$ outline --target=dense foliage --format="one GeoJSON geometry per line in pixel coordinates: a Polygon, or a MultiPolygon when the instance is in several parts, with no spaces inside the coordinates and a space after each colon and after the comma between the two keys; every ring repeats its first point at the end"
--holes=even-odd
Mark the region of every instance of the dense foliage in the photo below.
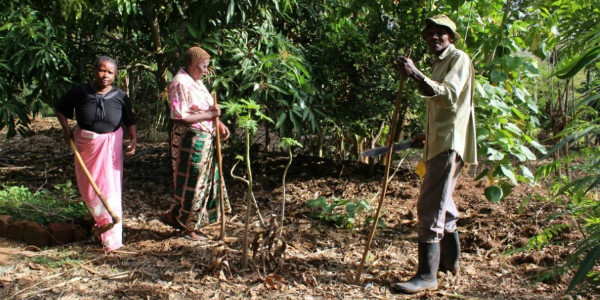
{"type": "Polygon", "coordinates": [[[0,215],[8,215],[16,219],[20,219],[34,221],[44,225],[53,222],[71,222],[78,219],[82,219],[87,212],[87,208],[83,202],[77,200],[78,192],[72,186],[71,182],[67,182],[66,184],[56,185],[53,191],[43,189],[33,192],[27,188],[22,186],[4,186],[0,193],[0,215]]]}

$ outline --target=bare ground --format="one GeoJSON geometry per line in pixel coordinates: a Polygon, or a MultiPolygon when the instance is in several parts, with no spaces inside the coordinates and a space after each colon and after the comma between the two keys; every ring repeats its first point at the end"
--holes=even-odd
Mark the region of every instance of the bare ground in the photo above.
{"type": "MultiPolygon", "coordinates": [[[[408,279],[416,268],[416,202],[420,182],[408,163],[403,164],[390,184],[382,215],[386,226],[377,230],[360,284],[351,284],[349,280],[356,272],[364,250],[369,230],[363,224],[353,229],[339,229],[311,216],[315,211],[305,202],[320,196],[369,201],[375,208],[381,184],[382,166],[373,170],[367,165],[354,162],[340,163],[303,155],[296,156],[287,177],[287,216],[282,239],[268,240],[272,226],[262,230],[255,212],[252,217],[250,241],[255,247],[247,270],[242,269],[241,263],[245,210],[245,185],[226,177],[233,212],[228,216],[225,241],[217,240],[219,226],[206,227],[204,232],[214,239],[206,241],[189,241],[157,218],[170,206],[171,187],[167,143],[147,142],[141,139],[136,156],[126,159],[123,197],[125,246],[116,252],[105,255],[95,239],[58,247],[40,249],[0,238],[0,298],[5,299],[312,299],[591,299],[600,297],[598,290],[588,290],[577,296],[564,295],[570,276],[538,281],[533,279],[568,254],[568,248],[556,246],[539,251],[506,255],[506,250],[523,245],[546,224],[548,216],[557,209],[553,204],[532,201],[522,204],[523,200],[540,191],[528,186],[517,187],[509,197],[499,204],[490,203],[483,196],[485,181],[472,181],[473,170],[465,170],[453,195],[461,214],[459,227],[462,250],[460,275],[456,276],[439,273],[439,290],[412,295],[392,294],[388,287],[390,283],[408,279]]],[[[35,121],[32,136],[3,140],[0,150],[0,176],[2,184],[27,186],[32,189],[45,188],[74,179],[72,155],[59,132],[59,125],[51,117],[35,121]]],[[[286,154],[253,152],[253,167],[256,199],[267,223],[278,213],[282,195],[281,176],[287,160],[286,154]]],[[[225,148],[226,171],[231,168],[233,155],[225,148]]],[[[560,238],[577,239],[578,235],[573,233],[560,238]]]]}

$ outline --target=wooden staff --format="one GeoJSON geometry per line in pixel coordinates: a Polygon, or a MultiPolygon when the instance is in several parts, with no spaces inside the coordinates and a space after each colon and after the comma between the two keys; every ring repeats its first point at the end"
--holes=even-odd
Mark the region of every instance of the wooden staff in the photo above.
{"type": "MultiPolygon", "coordinates": [[[[383,185],[374,221],[372,225],[370,234],[366,245],[363,254],[356,276],[354,279],[355,284],[359,283],[366,259],[379,221],[381,211],[387,190],[388,184],[388,179],[390,171],[390,167],[392,163],[393,145],[400,109],[402,102],[402,93],[404,84],[407,76],[402,72],[401,78],[397,95],[390,132],[386,141],[386,145],[388,148],[385,161],[386,162],[385,173],[383,180],[383,185]]],[[[411,53],[410,49],[406,57],[410,57],[411,53]]]]}
{"type": "Polygon", "coordinates": [[[112,219],[112,222],[98,227],[93,229],[92,232],[94,234],[101,234],[108,231],[113,228],[115,224],[117,224],[121,221],[119,216],[112,210],[107,201],[105,197],[96,184],[95,181],[90,173],[79,152],[77,149],[73,139],[70,139],[69,143],[72,150],[77,160],[89,181],[104,207],[108,212],[112,219]]]}
{"type": "MultiPolygon", "coordinates": [[[[224,183],[222,167],[222,161],[221,146],[219,126],[219,118],[215,117],[213,121],[214,123],[216,134],[216,146],[218,165],[219,174],[220,200],[221,221],[220,228],[220,232],[219,239],[224,240],[226,236],[225,229],[225,216],[224,193],[224,183]]],[[[217,105],[217,97],[215,92],[213,92],[212,95],[214,101],[214,105],[217,105]]]]}

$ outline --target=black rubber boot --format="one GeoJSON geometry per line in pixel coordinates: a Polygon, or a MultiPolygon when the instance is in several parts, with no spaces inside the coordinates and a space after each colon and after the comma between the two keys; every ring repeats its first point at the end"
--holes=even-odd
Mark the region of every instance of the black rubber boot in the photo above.
{"type": "Polygon", "coordinates": [[[436,274],[438,269],[440,258],[440,243],[429,243],[419,242],[418,247],[418,271],[411,279],[405,282],[392,284],[391,290],[406,293],[415,293],[426,290],[434,290],[438,287],[436,274]]]}
{"type": "Polygon", "coordinates": [[[440,271],[445,272],[450,272],[455,275],[459,273],[460,267],[458,263],[459,259],[460,251],[460,245],[459,241],[458,230],[451,233],[447,232],[446,231],[440,243],[440,263],[439,267],[440,271]]]}

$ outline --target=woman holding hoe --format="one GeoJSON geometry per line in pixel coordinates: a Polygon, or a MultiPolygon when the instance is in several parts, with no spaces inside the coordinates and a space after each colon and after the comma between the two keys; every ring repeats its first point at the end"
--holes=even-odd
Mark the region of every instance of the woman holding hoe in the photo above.
{"type": "MultiPolygon", "coordinates": [[[[175,202],[168,211],[160,218],[163,222],[178,229],[184,230],[184,237],[195,240],[203,240],[207,237],[198,230],[203,226],[218,221],[220,214],[220,192],[218,164],[214,149],[215,130],[219,130],[220,135],[224,140],[229,137],[229,130],[222,122],[218,122],[218,129],[213,122],[220,116],[220,109],[201,80],[207,74],[210,56],[205,50],[199,47],[192,47],[184,54],[184,61],[185,67],[180,70],[173,79],[169,88],[171,112],[173,127],[171,134],[171,148],[175,202]]],[[[225,196],[225,210],[231,209],[225,196]]]]}
{"type": "Polygon", "coordinates": [[[79,190],[88,209],[94,218],[97,228],[104,227],[111,224],[111,229],[100,234],[101,242],[107,252],[115,250],[122,246],[122,223],[112,218],[110,211],[122,219],[122,207],[121,190],[123,171],[123,125],[130,139],[125,155],[134,155],[137,143],[136,128],[136,120],[125,92],[112,86],[117,72],[117,64],[111,57],[101,56],[94,63],[93,82],[73,88],[56,101],[54,109],[62,129],[65,140],[70,145],[73,138],[76,155],[82,157],[83,167],[80,162],[75,164],[76,176],[79,190]],[[72,131],[68,124],[67,118],[73,119],[73,111],[78,125],[72,131]],[[96,186],[105,198],[107,208],[98,193],[92,188],[96,186]],[[87,169],[91,175],[93,182],[86,175],[87,169]],[[110,222],[115,222],[114,226],[110,222]]]}

